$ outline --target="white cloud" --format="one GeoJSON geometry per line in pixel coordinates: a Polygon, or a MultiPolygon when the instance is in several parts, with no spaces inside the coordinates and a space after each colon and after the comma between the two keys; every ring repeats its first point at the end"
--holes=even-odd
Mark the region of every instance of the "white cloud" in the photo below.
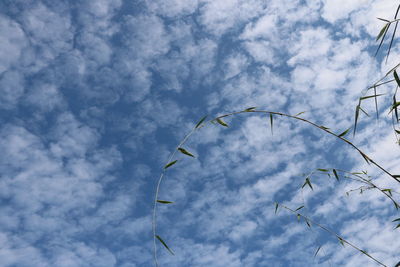
{"type": "Polygon", "coordinates": [[[21,50],[27,45],[27,41],[24,33],[20,26],[15,22],[3,16],[0,16],[0,63],[0,74],[6,70],[16,63],[17,63],[21,55],[21,50]]]}

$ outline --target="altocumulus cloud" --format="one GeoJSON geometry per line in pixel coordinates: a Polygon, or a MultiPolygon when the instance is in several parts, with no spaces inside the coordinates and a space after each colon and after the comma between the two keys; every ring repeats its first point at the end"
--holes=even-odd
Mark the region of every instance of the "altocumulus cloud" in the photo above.
{"type": "MultiPolygon", "coordinates": [[[[152,266],[151,210],[156,179],[170,151],[201,116],[246,108],[252,106],[295,114],[306,110],[303,116],[340,133],[352,125],[354,108],[362,90],[396,63],[392,57],[386,65],[373,56],[373,40],[381,26],[374,17],[390,18],[397,5],[394,1],[361,0],[357,1],[279,1],[273,0],[185,1],[181,0],[14,1],[5,0],[0,3],[0,178],[0,266],[152,266]]],[[[390,221],[395,214],[391,202],[378,192],[352,193],[347,198],[344,192],[360,187],[355,181],[339,182],[321,175],[312,176],[313,191],[303,185],[304,175],[318,168],[339,168],[351,171],[367,170],[381,187],[395,187],[394,183],[369,166],[352,150],[309,126],[275,116],[272,136],[268,116],[252,114],[225,119],[230,128],[212,125],[202,128],[184,145],[197,159],[178,154],[178,163],[169,170],[161,188],[160,198],[176,202],[158,207],[158,232],[175,252],[176,256],[169,256],[163,249],[159,250],[160,266],[297,266],[330,265],[347,266],[375,266],[373,261],[315,228],[308,230],[306,224],[283,210],[274,215],[274,200],[294,208],[305,205],[302,211],[345,237],[389,265],[396,263],[400,246],[390,221]],[[314,260],[313,255],[321,244],[323,248],[314,260]]],[[[361,146],[375,161],[384,163],[391,172],[400,172],[396,159],[399,155],[389,131],[390,121],[383,116],[378,126],[362,118],[359,134],[351,140],[361,146]]],[[[365,104],[365,109],[373,111],[373,102],[365,104]]],[[[396,42],[392,54],[400,53],[396,42]]]]}

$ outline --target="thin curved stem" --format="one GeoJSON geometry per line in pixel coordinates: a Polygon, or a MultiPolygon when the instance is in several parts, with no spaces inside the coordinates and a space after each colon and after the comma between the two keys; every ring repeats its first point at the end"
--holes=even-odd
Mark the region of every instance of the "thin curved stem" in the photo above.
{"type": "MultiPolygon", "coordinates": [[[[279,112],[270,111],[264,110],[256,110],[253,108],[250,109],[233,112],[221,115],[205,122],[201,126],[197,125],[186,135],[169,157],[167,163],[171,162],[176,153],[178,148],[182,146],[195,131],[208,124],[211,122],[217,121],[223,118],[240,114],[247,113],[260,113],[272,115],[277,115],[293,119],[304,122],[317,128],[337,138],[351,146],[354,149],[361,154],[364,159],[369,163],[371,163],[393,179],[399,183],[400,182],[397,178],[384,168],[369,157],[360,149],[350,141],[332,132],[327,128],[323,126],[317,124],[306,119],[299,117],[295,115],[291,115],[279,112]]],[[[153,212],[152,222],[153,238],[153,243],[154,261],[156,266],[158,267],[156,237],[157,223],[156,225],[157,206],[157,202],[160,189],[161,183],[165,175],[166,168],[164,168],[158,180],[154,199],[153,212]]]]}
{"type": "Polygon", "coordinates": [[[388,267],[387,266],[369,254],[365,251],[359,248],[355,245],[345,239],[332,230],[314,221],[308,217],[284,205],[280,204],[279,205],[294,214],[303,218],[307,221],[310,222],[315,225],[327,232],[335,236],[341,241],[348,244],[349,245],[358,251],[362,253],[370,258],[382,266],[388,267]]]}

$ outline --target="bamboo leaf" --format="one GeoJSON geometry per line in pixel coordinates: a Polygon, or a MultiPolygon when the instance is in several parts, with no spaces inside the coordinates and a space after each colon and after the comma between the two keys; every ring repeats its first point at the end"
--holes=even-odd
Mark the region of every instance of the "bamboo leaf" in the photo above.
{"type": "Polygon", "coordinates": [[[385,22],[389,22],[391,21],[381,18],[377,17],[377,19],[378,19],[385,22]]]}
{"type": "Polygon", "coordinates": [[[313,188],[309,178],[306,178],[304,184],[302,186],[303,189],[307,184],[311,189],[312,191],[313,189],[313,188]]]}
{"type": "Polygon", "coordinates": [[[279,203],[275,202],[275,215],[277,213],[279,205],[279,203]]]}
{"type": "Polygon", "coordinates": [[[297,220],[300,221],[301,217],[301,215],[299,214],[297,214],[297,220]]]}
{"type": "Polygon", "coordinates": [[[337,180],[338,181],[339,181],[339,177],[337,171],[334,169],[332,170],[334,175],[337,180]]]}
{"type": "Polygon", "coordinates": [[[343,247],[345,246],[344,241],[342,238],[338,237],[338,239],[340,243],[343,247]]]}
{"type": "Polygon", "coordinates": [[[342,137],[346,135],[349,131],[351,128],[352,127],[349,128],[340,134],[339,133],[338,137],[342,137]]]}
{"type": "Polygon", "coordinates": [[[396,71],[397,70],[394,70],[393,74],[396,82],[399,87],[400,85],[400,79],[396,71]]]}
{"type": "Polygon", "coordinates": [[[294,211],[297,211],[305,207],[303,206],[305,205],[299,207],[294,211]]]}
{"type": "Polygon", "coordinates": [[[371,98],[377,98],[375,97],[386,95],[384,94],[373,94],[375,95],[363,96],[365,97],[360,97],[360,100],[363,100],[371,98]]]}
{"type": "Polygon", "coordinates": [[[392,221],[393,222],[400,221],[400,218],[398,218],[392,221]]]}
{"type": "Polygon", "coordinates": [[[385,38],[387,32],[390,26],[390,22],[386,24],[381,30],[377,37],[376,41],[378,41],[380,38],[381,40],[377,49],[375,55],[376,56],[380,49],[382,45],[385,38]]]}
{"type": "Polygon", "coordinates": [[[317,126],[320,128],[324,130],[329,130],[330,128],[320,125],[321,126],[317,126]]]}
{"type": "Polygon", "coordinates": [[[159,235],[155,235],[155,236],[164,246],[173,256],[174,254],[174,253],[167,245],[162,239],[159,235]]]}
{"type": "Polygon", "coordinates": [[[186,150],[180,147],[177,149],[182,153],[188,156],[195,158],[195,156],[186,150]]]}
{"type": "Polygon", "coordinates": [[[206,119],[208,116],[207,115],[203,117],[202,117],[198,123],[197,123],[195,127],[196,129],[199,128],[206,119]]]}
{"type": "Polygon", "coordinates": [[[176,160],[174,161],[173,161],[169,163],[164,166],[164,169],[166,169],[170,167],[176,163],[178,161],[176,160]]]}
{"type": "Polygon", "coordinates": [[[388,192],[389,195],[392,196],[392,192],[391,191],[393,190],[389,189],[384,189],[380,191],[384,192],[388,192]]]}
{"type": "Polygon", "coordinates": [[[314,259],[316,257],[322,246],[319,246],[316,251],[314,255],[314,259]]]}
{"type": "Polygon", "coordinates": [[[356,107],[355,116],[355,120],[354,127],[353,136],[354,136],[356,132],[357,124],[359,116],[359,112],[361,101],[362,100],[359,100],[359,104],[356,107]]]}
{"type": "Polygon", "coordinates": [[[400,224],[398,224],[394,229],[400,228],[400,224]]]}
{"type": "Polygon", "coordinates": [[[251,112],[255,110],[257,108],[255,107],[251,107],[244,110],[246,112],[251,112]]]}
{"type": "Polygon", "coordinates": [[[158,203],[165,204],[170,204],[174,203],[174,202],[162,200],[157,200],[158,203]]]}
{"type": "Polygon", "coordinates": [[[216,122],[225,127],[228,127],[228,124],[223,121],[222,119],[218,118],[217,117],[216,122]]]}
{"type": "Polygon", "coordinates": [[[370,158],[369,160],[368,156],[366,156],[363,152],[359,151],[359,152],[364,159],[369,165],[370,163],[370,158]]]}
{"type": "Polygon", "coordinates": [[[295,115],[296,116],[298,116],[306,112],[307,111],[302,111],[304,112],[300,112],[295,115]]]}
{"type": "Polygon", "coordinates": [[[309,228],[311,228],[311,225],[309,221],[307,220],[309,219],[305,219],[306,223],[309,228]]]}
{"type": "Polygon", "coordinates": [[[328,172],[328,169],[316,169],[323,172],[328,172]]]}
{"type": "Polygon", "coordinates": [[[390,22],[389,22],[384,25],[384,26],[380,31],[377,37],[376,36],[376,41],[378,41],[384,34],[387,30],[387,29],[390,24],[390,22]]]}
{"type": "Polygon", "coordinates": [[[270,119],[271,133],[273,136],[273,117],[272,113],[268,114],[270,115],[270,119]]]}

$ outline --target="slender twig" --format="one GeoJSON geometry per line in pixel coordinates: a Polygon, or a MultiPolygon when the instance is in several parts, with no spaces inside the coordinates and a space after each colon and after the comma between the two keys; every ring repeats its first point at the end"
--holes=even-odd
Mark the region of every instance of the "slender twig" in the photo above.
{"type": "Polygon", "coordinates": [[[353,248],[367,256],[379,264],[383,266],[387,267],[387,266],[369,254],[364,250],[361,249],[352,243],[342,237],[332,230],[318,223],[306,216],[282,204],[279,204],[279,205],[294,214],[303,218],[307,221],[310,222],[315,225],[327,232],[335,236],[341,241],[348,244],[349,245],[353,248]]]}
{"type": "MultiPolygon", "coordinates": [[[[264,110],[258,110],[253,109],[249,110],[245,110],[233,112],[222,115],[203,123],[202,126],[209,124],[212,122],[217,121],[223,118],[241,114],[258,113],[269,114],[270,116],[274,115],[278,115],[289,118],[304,122],[317,128],[337,138],[351,146],[355,150],[360,153],[367,162],[372,164],[396,181],[400,183],[398,179],[388,171],[369,157],[364,152],[351,142],[343,137],[330,131],[329,129],[323,126],[317,124],[308,120],[295,115],[291,115],[279,112],[270,111],[264,110]]],[[[157,253],[156,238],[156,231],[157,223],[156,225],[157,202],[161,183],[165,175],[166,168],[164,168],[158,180],[154,199],[153,212],[152,226],[153,232],[153,241],[154,261],[156,266],[158,267],[157,253]]],[[[167,163],[171,162],[178,148],[182,146],[188,139],[197,129],[202,128],[196,125],[183,139],[172,153],[168,159],[167,163]]]]}

